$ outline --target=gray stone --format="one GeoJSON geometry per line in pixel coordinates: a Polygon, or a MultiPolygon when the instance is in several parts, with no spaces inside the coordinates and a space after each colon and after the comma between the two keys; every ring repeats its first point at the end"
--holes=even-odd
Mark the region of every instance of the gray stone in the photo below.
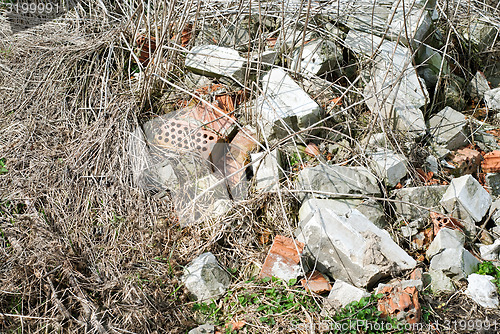
{"type": "Polygon", "coordinates": [[[265,96],[260,96],[257,100],[257,108],[258,122],[262,131],[268,140],[286,135],[298,130],[304,130],[319,120],[320,106],[310,98],[308,94],[303,91],[297,83],[280,68],[274,68],[267,73],[261,80],[265,96]]]}
{"type": "Polygon", "coordinates": [[[497,239],[493,244],[489,245],[484,245],[480,247],[481,258],[486,261],[498,261],[499,259],[500,247],[500,239],[497,239]]]}
{"type": "Polygon", "coordinates": [[[473,17],[467,21],[466,27],[462,28],[462,33],[465,39],[468,40],[477,48],[478,52],[484,51],[492,47],[497,35],[498,31],[493,23],[489,22],[487,18],[473,17]]]}
{"type": "Polygon", "coordinates": [[[454,178],[451,182],[448,188],[440,202],[443,207],[449,212],[455,213],[457,211],[461,211],[465,210],[468,215],[476,222],[480,222],[488,210],[492,202],[490,194],[483,188],[479,182],[470,175],[465,175],[458,178],[454,178]]]}
{"type": "Polygon", "coordinates": [[[336,279],[344,280],[358,287],[370,287],[380,279],[403,270],[411,269],[416,266],[416,261],[412,258],[392,240],[388,232],[377,227],[356,209],[345,215],[337,215],[334,210],[317,205],[310,205],[305,202],[306,209],[301,212],[303,218],[296,232],[297,239],[306,245],[303,253],[306,263],[310,266],[330,275],[336,279]]]}
{"type": "Polygon", "coordinates": [[[488,108],[492,111],[496,112],[500,112],[500,87],[490,90],[486,91],[484,94],[484,99],[488,108]]]}
{"type": "Polygon", "coordinates": [[[313,167],[307,167],[300,171],[297,180],[296,189],[302,191],[297,195],[302,202],[306,198],[311,198],[315,197],[324,198],[349,198],[349,194],[356,195],[368,195],[381,196],[381,192],[376,177],[363,167],[330,166],[325,164],[321,164],[313,167]]]}
{"type": "Polygon", "coordinates": [[[439,163],[436,157],[432,155],[430,155],[426,158],[425,163],[425,168],[430,171],[436,174],[439,172],[439,163]]]}
{"type": "Polygon", "coordinates": [[[220,30],[220,45],[226,47],[233,48],[239,51],[247,51],[251,37],[249,31],[238,22],[234,25],[227,27],[222,27],[220,30]]]}
{"type": "Polygon", "coordinates": [[[224,47],[213,45],[203,45],[193,47],[187,55],[185,62],[185,66],[193,72],[209,76],[219,77],[224,76],[240,80],[243,78],[244,72],[244,68],[246,64],[246,60],[240,56],[236,50],[224,47]]]}
{"type": "Polygon", "coordinates": [[[482,72],[478,71],[474,77],[472,79],[468,87],[470,96],[475,99],[479,99],[483,98],[485,92],[490,90],[491,89],[489,85],[488,81],[486,77],[482,72]]]}
{"type": "Polygon", "coordinates": [[[476,272],[479,262],[474,256],[463,247],[458,248],[448,248],[439,253],[434,255],[430,263],[430,270],[437,271],[441,271],[450,278],[458,280],[467,278],[471,273],[476,272]]]}
{"type": "Polygon", "coordinates": [[[437,254],[447,249],[452,248],[460,248],[464,246],[465,240],[465,235],[461,231],[453,229],[445,228],[441,228],[432,242],[429,246],[426,252],[427,258],[431,259],[437,254]]]}
{"type": "Polygon", "coordinates": [[[489,211],[489,214],[497,226],[500,226],[500,200],[498,199],[494,201],[493,201],[489,211]]]}
{"type": "Polygon", "coordinates": [[[365,290],[354,286],[339,279],[340,280],[336,280],[325,302],[325,307],[328,307],[330,309],[339,310],[346,306],[352,302],[356,302],[364,298],[370,297],[370,294],[365,290]]]}
{"type": "Polygon", "coordinates": [[[255,182],[255,190],[258,192],[274,192],[279,190],[279,181],[282,177],[281,158],[280,150],[275,149],[269,153],[264,152],[254,153],[251,154],[252,166],[255,182]]]}
{"type": "Polygon", "coordinates": [[[206,324],[199,326],[189,331],[188,334],[211,334],[215,333],[215,326],[210,324],[206,324]]]}
{"type": "Polygon", "coordinates": [[[404,156],[397,154],[392,151],[388,150],[380,150],[375,152],[367,154],[370,159],[369,165],[376,175],[383,179],[387,185],[392,187],[396,186],[399,182],[407,173],[407,168],[406,166],[407,162],[404,156]]]}
{"type": "Polygon", "coordinates": [[[336,69],[340,68],[343,59],[341,49],[337,47],[335,43],[331,41],[322,39],[317,39],[306,43],[303,47],[299,47],[294,51],[292,64],[290,68],[306,75],[319,75],[327,72],[331,72],[336,69]]]}
{"type": "Polygon", "coordinates": [[[456,289],[451,279],[447,276],[441,271],[432,271],[432,269],[429,273],[430,278],[431,282],[430,284],[431,290],[434,293],[452,293],[456,291],[456,289]]]}
{"type": "Polygon", "coordinates": [[[476,129],[474,132],[474,140],[481,150],[487,152],[500,149],[500,147],[497,142],[497,140],[495,136],[481,129],[476,129]]]}
{"type": "Polygon", "coordinates": [[[475,301],[476,303],[485,308],[498,308],[499,304],[498,292],[495,284],[493,284],[494,277],[487,275],[472,274],[467,278],[468,282],[468,286],[465,292],[465,294],[475,301]]]}
{"type": "Polygon", "coordinates": [[[449,107],[446,107],[430,119],[429,124],[429,130],[434,137],[437,143],[445,145],[447,149],[452,150],[465,146],[468,142],[467,140],[469,133],[465,116],[461,113],[456,111],[449,107]]]}
{"type": "Polygon", "coordinates": [[[195,259],[184,269],[184,273],[182,277],[182,281],[191,294],[194,296],[196,300],[206,300],[218,297],[225,293],[231,282],[230,275],[219,266],[215,257],[212,253],[208,252],[201,255],[195,259]]]}
{"type": "Polygon", "coordinates": [[[443,195],[447,191],[447,186],[424,186],[422,187],[413,187],[398,189],[393,192],[395,200],[394,206],[397,214],[401,216],[404,220],[411,221],[421,218],[429,217],[429,211],[440,212],[441,210],[440,205],[440,201],[443,195]]]}
{"type": "Polygon", "coordinates": [[[415,235],[419,233],[418,229],[408,226],[401,226],[401,231],[404,237],[406,238],[410,238],[415,235]]]}
{"type": "Polygon", "coordinates": [[[365,87],[363,93],[367,106],[374,113],[379,114],[388,121],[395,121],[398,129],[414,135],[422,135],[426,128],[422,112],[420,108],[426,105],[428,101],[428,96],[424,82],[420,81],[412,64],[412,56],[409,49],[394,42],[386,40],[368,33],[350,30],[344,42],[346,46],[354,52],[362,54],[370,58],[377,52],[371,74],[371,80],[365,87]]]}

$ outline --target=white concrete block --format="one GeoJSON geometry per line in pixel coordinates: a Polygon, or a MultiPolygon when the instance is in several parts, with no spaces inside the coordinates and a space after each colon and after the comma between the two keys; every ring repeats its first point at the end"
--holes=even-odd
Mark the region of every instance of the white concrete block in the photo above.
{"type": "Polygon", "coordinates": [[[480,247],[481,258],[486,261],[498,261],[499,259],[500,247],[500,239],[497,239],[493,244],[489,245],[484,245],[480,247]]]}
{"type": "Polygon", "coordinates": [[[496,112],[500,112],[500,87],[484,92],[484,99],[486,102],[487,107],[492,111],[496,112]]]}
{"type": "Polygon", "coordinates": [[[432,242],[429,246],[426,252],[426,256],[430,259],[437,254],[449,248],[460,248],[464,246],[465,240],[465,235],[461,231],[453,229],[445,228],[441,228],[432,242]]]}
{"type": "Polygon", "coordinates": [[[368,154],[368,156],[371,159],[369,163],[370,166],[376,175],[385,180],[386,184],[389,186],[395,186],[407,173],[406,163],[407,163],[406,159],[401,155],[388,150],[381,150],[368,154]]]}
{"type": "Polygon", "coordinates": [[[241,79],[241,73],[246,63],[246,60],[240,56],[236,50],[224,47],[213,45],[202,45],[193,47],[186,56],[185,62],[185,66],[194,72],[209,76],[213,76],[217,77],[224,76],[241,79]]]}
{"type": "Polygon", "coordinates": [[[412,258],[392,240],[388,232],[377,227],[356,209],[342,216],[336,214],[334,210],[325,207],[311,205],[306,203],[303,205],[310,205],[309,214],[301,221],[296,233],[298,240],[306,244],[304,255],[309,263],[316,264],[319,270],[329,274],[336,279],[345,280],[359,287],[369,287],[383,277],[402,270],[413,269],[416,265],[416,261],[412,258]]]}
{"type": "Polygon", "coordinates": [[[326,300],[330,307],[336,310],[339,310],[352,302],[361,300],[363,298],[367,298],[371,295],[365,290],[354,286],[341,280],[336,280],[326,300]]]}
{"type": "Polygon", "coordinates": [[[252,165],[255,181],[255,190],[258,192],[273,192],[279,190],[279,181],[282,177],[281,160],[281,155],[279,150],[275,149],[267,154],[264,152],[255,153],[251,154],[252,165]],[[260,158],[264,156],[264,158],[260,158]]]}
{"type": "Polygon", "coordinates": [[[291,65],[291,69],[307,75],[319,75],[326,72],[330,72],[339,67],[342,62],[342,53],[341,49],[337,47],[335,43],[331,41],[321,39],[317,39],[304,44],[303,48],[299,47],[294,51],[292,64],[291,65]]]}
{"type": "Polygon", "coordinates": [[[479,262],[472,254],[462,247],[457,248],[448,248],[439,253],[434,255],[430,263],[430,270],[441,271],[447,276],[457,280],[467,278],[471,274],[477,270],[479,262]]]}
{"type": "Polygon", "coordinates": [[[465,115],[455,110],[450,107],[446,107],[437,114],[432,117],[429,122],[429,128],[430,132],[434,137],[437,143],[445,145],[447,149],[454,150],[466,145],[469,132],[465,115]]]}
{"type": "Polygon", "coordinates": [[[465,292],[468,296],[481,306],[485,308],[499,308],[499,302],[497,288],[495,284],[491,281],[495,278],[493,276],[487,275],[472,274],[467,278],[468,282],[468,286],[465,292]]]}
{"type": "Polygon", "coordinates": [[[481,221],[485,214],[487,213],[492,201],[490,194],[483,188],[479,182],[470,175],[465,175],[458,178],[454,178],[451,182],[448,188],[440,202],[443,207],[449,212],[453,212],[459,206],[464,209],[473,220],[477,222],[481,221]]]}

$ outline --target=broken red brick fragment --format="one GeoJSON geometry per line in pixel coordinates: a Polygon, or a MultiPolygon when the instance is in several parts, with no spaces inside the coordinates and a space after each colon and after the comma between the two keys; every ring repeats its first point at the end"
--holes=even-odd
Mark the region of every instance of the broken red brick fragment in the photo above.
{"type": "Polygon", "coordinates": [[[253,151],[257,146],[258,142],[256,138],[256,133],[247,128],[242,128],[237,133],[229,145],[229,149],[222,160],[220,162],[216,161],[215,164],[219,169],[224,171],[224,175],[228,178],[230,186],[234,186],[244,179],[245,175],[245,165],[247,165],[249,153],[253,151]]]}
{"type": "Polygon", "coordinates": [[[460,175],[477,173],[481,164],[482,157],[480,152],[476,150],[472,149],[465,147],[467,148],[460,149],[455,152],[452,162],[457,168],[454,174],[460,175]]]}
{"type": "Polygon", "coordinates": [[[304,153],[312,157],[315,157],[320,155],[321,154],[319,149],[317,145],[313,143],[309,143],[306,147],[304,151],[304,153]]]}
{"type": "Polygon", "coordinates": [[[496,173],[500,172],[500,152],[499,150],[495,150],[484,155],[484,159],[481,165],[482,169],[484,173],[496,173]]]}
{"type": "Polygon", "coordinates": [[[412,324],[420,322],[421,314],[421,308],[418,299],[418,291],[416,287],[407,287],[403,289],[401,282],[399,282],[392,285],[385,286],[378,292],[385,295],[378,300],[378,310],[382,312],[381,317],[385,317],[390,316],[398,319],[399,320],[404,320],[408,323],[412,324]]]}
{"type": "Polygon", "coordinates": [[[281,271],[290,272],[294,272],[296,267],[300,264],[300,257],[304,248],[304,244],[303,243],[281,235],[277,235],[274,240],[272,245],[269,251],[259,275],[260,278],[276,276],[278,278],[277,273],[281,271]]]}
{"type": "Polygon", "coordinates": [[[452,229],[457,229],[463,231],[464,227],[457,219],[434,212],[430,212],[430,216],[432,221],[434,225],[434,236],[435,234],[436,236],[440,229],[444,228],[444,227],[452,229]]]}
{"type": "Polygon", "coordinates": [[[319,294],[325,293],[331,291],[332,287],[328,280],[327,280],[323,274],[318,271],[314,271],[311,275],[311,273],[307,274],[305,278],[300,281],[302,286],[309,292],[310,291],[319,294]]]}
{"type": "Polygon", "coordinates": [[[143,35],[142,35],[137,38],[136,43],[139,49],[139,61],[143,66],[147,66],[149,62],[149,60],[151,56],[156,50],[156,41],[155,37],[151,36],[149,38],[143,35]]]}

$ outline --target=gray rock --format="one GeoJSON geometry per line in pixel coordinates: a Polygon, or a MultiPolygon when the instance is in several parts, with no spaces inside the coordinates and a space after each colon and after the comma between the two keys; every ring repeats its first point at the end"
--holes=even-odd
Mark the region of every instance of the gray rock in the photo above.
{"type": "Polygon", "coordinates": [[[484,178],[486,185],[490,190],[490,194],[493,196],[500,196],[500,173],[487,173],[484,178]]]}
{"type": "Polygon", "coordinates": [[[446,107],[441,111],[430,119],[429,124],[430,133],[435,137],[437,143],[445,145],[447,149],[454,150],[466,145],[469,133],[465,116],[461,113],[456,111],[449,107],[446,107]]]}
{"type": "Polygon", "coordinates": [[[440,201],[443,195],[447,191],[447,186],[424,186],[422,187],[413,187],[398,189],[393,192],[396,201],[394,205],[397,214],[407,221],[412,221],[421,218],[429,217],[429,211],[441,212],[440,201]]]}
{"type": "Polygon", "coordinates": [[[484,51],[492,47],[494,41],[497,35],[498,31],[494,24],[489,22],[488,18],[473,17],[467,21],[466,27],[462,28],[462,34],[466,40],[467,40],[477,48],[478,52],[484,51]]]}
{"type": "Polygon", "coordinates": [[[435,174],[439,172],[439,163],[436,157],[432,155],[429,155],[426,159],[425,164],[425,168],[435,174]]]}
{"type": "Polygon", "coordinates": [[[418,291],[423,291],[424,287],[423,281],[419,279],[415,279],[417,280],[402,280],[401,283],[402,289],[406,289],[408,287],[416,287],[418,291]]]}
{"type": "Polygon", "coordinates": [[[458,178],[454,178],[451,182],[448,188],[440,202],[443,207],[449,212],[456,213],[457,211],[466,213],[476,222],[480,222],[490,207],[492,200],[490,194],[483,188],[479,182],[470,175],[465,175],[458,178]]]}
{"type": "Polygon", "coordinates": [[[500,239],[497,239],[493,244],[489,245],[484,245],[480,247],[481,258],[486,261],[498,261],[499,259],[500,247],[500,239]]]}
{"type": "Polygon", "coordinates": [[[211,334],[215,333],[215,325],[205,324],[200,326],[199,326],[189,331],[188,334],[211,334]]]}
{"type": "Polygon", "coordinates": [[[184,270],[182,281],[186,287],[196,300],[206,300],[219,297],[225,293],[231,282],[230,275],[219,266],[215,257],[212,253],[208,252],[202,254],[191,262],[184,270]]]}
{"type": "Polygon", "coordinates": [[[345,280],[358,287],[370,287],[380,279],[391,274],[416,267],[416,261],[395,243],[387,232],[377,227],[356,209],[345,215],[337,215],[334,210],[317,205],[309,205],[306,201],[305,208],[301,213],[302,219],[296,233],[299,241],[305,243],[304,257],[309,266],[316,266],[319,271],[326,273],[337,279],[345,280]]]}
{"type": "Polygon", "coordinates": [[[224,47],[213,45],[203,45],[193,47],[187,55],[185,61],[185,66],[193,72],[208,76],[220,77],[224,76],[240,80],[243,78],[244,72],[244,68],[246,64],[246,60],[240,56],[236,50],[224,47]]]}
{"type": "Polygon", "coordinates": [[[474,132],[474,140],[481,150],[488,152],[500,149],[500,147],[498,144],[495,136],[481,129],[476,129],[474,132]]]}
{"type": "Polygon", "coordinates": [[[376,175],[383,179],[387,185],[392,187],[397,185],[402,178],[407,175],[407,168],[406,166],[407,162],[404,156],[397,154],[392,151],[388,150],[380,150],[375,152],[367,154],[370,159],[369,165],[376,175]]]}
{"type": "Polygon", "coordinates": [[[335,43],[329,40],[317,39],[307,43],[302,47],[298,47],[294,52],[291,68],[294,70],[307,75],[319,75],[327,72],[331,72],[336,69],[340,68],[342,61],[343,61],[341,49],[337,47],[335,43]]]}
{"type": "Polygon", "coordinates": [[[265,152],[255,153],[251,154],[252,166],[255,182],[255,190],[258,192],[274,192],[279,190],[279,181],[282,176],[281,159],[281,155],[279,150],[276,149],[265,155],[265,152]]]}
{"type": "Polygon", "coordinates": [[[362,195],[368,195],[381,196],[381,192],[376,177],[363,167],[330,166],[325,164],[321,164],[313,167],[307,167],[300,171],[297,180],[296,189],[302,191],[298,196],[302,202],[306,198],[350,198],[345,194],[362,195]],[[317,191],[321,193],[313,193],[317,191]]]}
{"type": "Polygon", "coordinates": [[[482,72],[478,71],[469,84],[468,89],[469,87],[469,93],[471,97],[475,99],[479,99],[483,98],[485,92],[490,90],[491,89],[489,85],[488,81],[486,77],[482,72]]]}
{"type": "Polygon", "coordinates": [[[500,227],[500,200],[498,199],[494,201],[493,201],[489,211],[489,214],[498,227],[499,225],[500,227]]]}
{"type": "Polygon", "coordinates": [[[279,138],[294,131],[306,129],[319,120],[320,106],[307,95],[296,82],[281,69],[275,68],[267,73],[262,79],[263,90],[265,94],[257,99],[257,108],[258,122],[264,134],[268,140],[275,138],[279,138]]]}
{"type": "Polygon", "coordinates": [[[401,226],[401,231],[404,237],[406,238],[410,238],[415,235],[418,234],[419,231],[416,228],[408,226],[401,226]]]}
{"type": "Polygon", "coordinates": [[[492,111],[496,112],[500,112],[500,87],[490,90],[486,91],[484,94],[484,99],[486,102],[487,107],[492,111]]]}
{"type": "Polygon", "coordinates": [[[457,248],[448,248],[439,253],[434,255],[430,263],[430,271],[441,271],[450,278],[458,280],[467,278],[471,274],[476,271],[479,264],[479,261],[469,252],[463,247],[457,248]]]}
{"type": "Polygon", "coordinates": [[[251,37],[249,31],[239,22],[234,25],[227,27],[222,27],[220,30],[220,45],[226,47],[233,48],[239,51],[247,51],[251,37]]]}
{"type": "Polygon", "coordinates": [[[456,289],[454,285],[453,284],[452,280],[441,271],[432,271],[432,269],[429,273],[430,279],[430,287],[432,292],[435,293],[452,293],[456,291],[456,289]]]}
{"type": "Polygon", "coordinates": [[[426,256],[431,259],[437,254],[449,248],[460,248],[464,246],[465,240],[465,235],[458,230],[446,228],[441,228],[432,242],[429,246],[426,252],[426,256]]]}
{"type": "Polygon", "coordinates": [[[340,280],[336,280],[325,302],[325,307],[330,309],[339,310],[352,302],[361,300],[363,298],[367,298],[371,295],[365,290],[354,286],[339,279],[340,280]]]}
{"type": "Polygon", "coordinates": [[[465,292],[465,294],[475,301],[476,303],[485,308],[498,308],[499,304],[498,292],[495,284],[493,284],[494,277],[487,275],[472,274],[467,278],[468,282],[468,286],[465,292]]]}

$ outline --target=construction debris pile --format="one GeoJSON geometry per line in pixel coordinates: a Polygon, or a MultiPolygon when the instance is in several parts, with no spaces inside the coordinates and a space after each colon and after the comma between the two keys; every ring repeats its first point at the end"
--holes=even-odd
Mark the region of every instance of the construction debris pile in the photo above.
{"type": "MultiPolygon", "coordinates": [[[[283,17],[250,15],[238,18],[229,25],[216,28],[204,23],[187,26],[188,38],[183,40],[186,73],[183,83],[170,84],[169,88],[187,87],[181,91],[188,99],[176,101],[176,109],[149,121],[131,135],[134,175],[140,186],[173,200],[182,225],[195,224],[201,219],[217,219],[231,211],[234,204],[263,193],[291,193],[300,204],[295,236],[276,236],[260,272],[261,277],[276,277],[286,280],[302,278],[303,287],[319,294],[329,293],[324,309],[338,309],[374,290],[386,295],[379,302],[379,311],[411,323],[420,322],[419,293],[426,289],[435,293],[456,291],[458,281],[469,280],[467,294],[483,307],[498,307],[498,298],[490,277],[473,274],[481,260],[498,261],[500,250],[500,203],[500,130],[495,124],[500,105],[499,73],[480,68],[468,76],[458,74],[456,60],[447,55],[442,34],[436,25],[440,17],[435,1],[361,1],[313,2],[309,22],[302,22],[292,15],[283,17]],[[367,130],[362,132],[351,129],[349,123],[356,115],[372,115],[367,130]],[[412,279],[401,279],[411,272],[412,279]]],[[[211,253],[203,253],[186,268],[182,281],[198,300],[220,297],[232,283],[211,253]]],[[[478,52],[492,51],[498,39],[500,25],[492,19],[477,16],[461,33],[462,41],[478,52]]],[[[301,6],[300,2],[288,1],[287,6],[301,6]]]]}

